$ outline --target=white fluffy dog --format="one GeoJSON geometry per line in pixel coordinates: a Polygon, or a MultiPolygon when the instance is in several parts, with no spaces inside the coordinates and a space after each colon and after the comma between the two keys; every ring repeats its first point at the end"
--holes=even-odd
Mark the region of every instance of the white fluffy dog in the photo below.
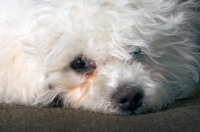
{"type": "Polygon", "coordinates": [[[19,104],[29,106],[48,106],[63,105],[63,107],[69,107],[96,112],[127,115],[132,114],[138,114],[146,112],[160,110],[168,104],[173,103],[175,99],[180,99],[189,96],[194,90],[199,78],[199,47],[195,42],[195,38],[194,29],[190,20],[195,17],[197,8],[199,4],[193,0],[189,0],[182,2],[179,0],[0,0],[0,103],[13,104],[19,104]]]}

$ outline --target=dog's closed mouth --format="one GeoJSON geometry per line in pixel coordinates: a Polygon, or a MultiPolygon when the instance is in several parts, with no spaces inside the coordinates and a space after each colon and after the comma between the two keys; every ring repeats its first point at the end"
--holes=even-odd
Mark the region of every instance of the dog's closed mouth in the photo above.
{"type": "Polygon", "coordinates": [[[59,107],[63,108],[64,107],[63,100],[60,95],[57,95],[53,100],[48,106],[51,107],[59,107]]]}

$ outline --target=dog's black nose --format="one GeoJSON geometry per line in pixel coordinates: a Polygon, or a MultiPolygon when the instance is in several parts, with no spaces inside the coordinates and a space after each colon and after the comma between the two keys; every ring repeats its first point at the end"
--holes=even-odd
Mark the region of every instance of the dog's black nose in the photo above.
{"type": "Polygon", "coordinates": [[[122,88],[114,94],[113,98],[115,103],[117,103],[117,105],[122,109],[120,110],[128,111],[132,111],[132,112],[141,106],[141,101],[143,97],[143,92],[140,88],[135,86],[136,87],[128,87],[122,88]]]}

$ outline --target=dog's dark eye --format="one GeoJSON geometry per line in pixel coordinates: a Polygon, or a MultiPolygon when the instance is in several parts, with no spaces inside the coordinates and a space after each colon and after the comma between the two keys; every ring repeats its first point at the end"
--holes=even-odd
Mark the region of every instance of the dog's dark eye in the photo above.
{"type": "Polygon", "coordinates": [[[141,53],[141,49],[139,47],[137,50],[136,48],[136,52],[135,50],[132,54],[137,56],[138,55],[142,54],[141,53]]]}
{"type": "Polygon", "coordinates": [[[142,52],[141,48],[137,48],[134,52],[132,52],[133,57],[138,60],[140,60],[142,57],[142,52]]]}
{"type": "Polygon", "coordinates": [[[87,63],[86,61],[85,61],[80,57],[76,59],[71,63],[71,67],[76,70],[82,70],[86,69],[88,64],[87,63]]]}

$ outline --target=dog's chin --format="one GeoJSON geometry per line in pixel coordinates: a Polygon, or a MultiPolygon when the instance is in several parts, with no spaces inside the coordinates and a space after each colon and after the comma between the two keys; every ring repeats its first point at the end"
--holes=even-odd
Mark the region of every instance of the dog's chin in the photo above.
{"type": "MultiPolygon", "coordinates": [[[[81,110],[91,112],[103,114],[121,115],[123,116],[136,115],[150,113],[156,112],[157,111],[161,109],[159,108],[155,109],[155,105],[150,106],[149,103],[147,106],[143,100],[138,104],[134,105],[134,104],[129,105],[131,106],[124,106],[120,103],[115,103],[117,102],[112,100],[112,102],[103,102],[105,103],[95,102],[97,103],[96,106],[98,107],[94,108],[95,105],[87,107],[83,105],[85,104],[78,106],[74,107],[72,104],[68,103],[64,103],[64,98],[62,96],[58,95],[48,104],[48,107],[66,108],[69,108],[81,110]]],[[[132,103],[134,102],[129,102],[132,103]]]]}

